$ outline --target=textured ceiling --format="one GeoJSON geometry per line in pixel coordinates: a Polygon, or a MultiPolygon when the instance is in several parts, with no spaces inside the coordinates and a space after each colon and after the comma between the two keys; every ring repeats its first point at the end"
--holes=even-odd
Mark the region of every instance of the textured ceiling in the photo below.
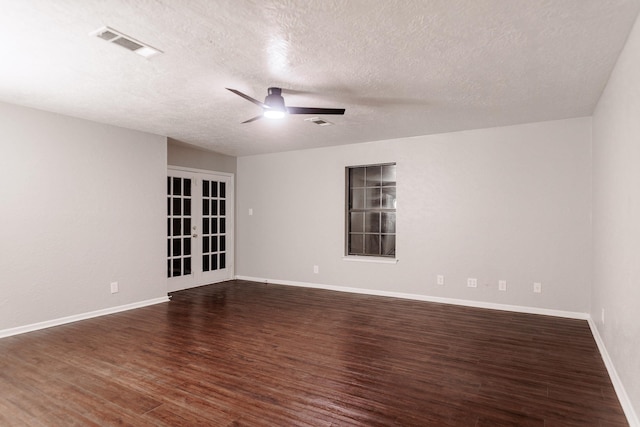
{"type": "Polygon", "coordinates": [[[640,7],[639,0],[263,0],[129,0],[0,0],[0,100],[162,135],[225,154],[244,155],[342,144],[591,115],[640,7]],[[287,105],[347,108],[345,116],[323,116],[336,125],[323,127],[304,121],[308,116],[290,116],[278,122],[264,119],[248,124],[239,123],[260,113],[260,108],[225,90],[229,86],[263,101],[268,86],[282,86],[287,105]],[[165,54],[147,59],[87,34],[105,25],[162,50],[165,54]]]}

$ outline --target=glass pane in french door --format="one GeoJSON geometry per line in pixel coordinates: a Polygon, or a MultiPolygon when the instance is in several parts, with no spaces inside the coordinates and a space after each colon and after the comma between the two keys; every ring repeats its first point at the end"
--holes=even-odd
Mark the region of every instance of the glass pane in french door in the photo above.
{"type": "Polygon", "coordinates": [[[167,177],[167,277],[178,277],[192,274],[191,219],[191,207],[192,203],[191,188],[192,180],[189,178],[175,177],[167,177]]]}
{"type": "Polygon", "coordinates": [[[226,245],[227,226],[226,222],[227,208],[227,191],[225,182],[213,180],[203,180],[202,185],[202,272],[221,270],[226,268],[226,245]]]}

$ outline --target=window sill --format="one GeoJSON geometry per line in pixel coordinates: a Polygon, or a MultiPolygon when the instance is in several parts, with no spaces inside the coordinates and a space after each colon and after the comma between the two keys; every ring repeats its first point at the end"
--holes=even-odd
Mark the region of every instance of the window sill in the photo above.
{"type": "Polygon", "coordinates": [[[390,264],[397,264],[399,260],[396,258],[380,257],[358,256],[344,256],[342,261],[357,262],[373,263],[390,264]]]}

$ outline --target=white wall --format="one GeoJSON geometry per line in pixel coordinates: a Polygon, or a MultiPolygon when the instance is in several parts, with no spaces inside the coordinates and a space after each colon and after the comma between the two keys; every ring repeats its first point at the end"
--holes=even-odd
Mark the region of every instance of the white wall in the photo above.
{"type": "Polygon", "coordinates": [[[593,116],[593,204],[594,272],[591,315],[594,320],[636,413],[640,415],[640,55],[640,25],[637,20],[593,116]],[[601,317],[603,308],[605,312],[604,324],[601,317]]]}
{"type": "Polygon", "coordinates": [[[319,149],[238,158],[237,213],[237,274],[241,276],[434,296],[586,313],[589,308],[589,289],[591,285],[591,197],[590,118],[575,119],[410,138],[319,149]],[[345,166],[397,161],[398,199],[397,264],[375,264],[343,261],[344,247],[345,166]],[[465,287],[467,277],[479,278],[479,287],[475,289],[465,287]],[[532,293],[533,281],[542,281],[543,294],[532,293]],[[497,281],[507,279],[508,292],[498,292],[497,281]],[[436,274],[445,274],[445,286],[435,285],[436,274]],[[313,265],[320,265],[320,274],[313,274],[313,265]]]}
{"type": "Polygon", "coordinates": [[[40,111],[0,103],[0,273],[0,330],[12,328],[166,296],[165,234],[166,138],[40,111]],[[110,294],[111,281],[119,281],[120,293],[110,294]]]}

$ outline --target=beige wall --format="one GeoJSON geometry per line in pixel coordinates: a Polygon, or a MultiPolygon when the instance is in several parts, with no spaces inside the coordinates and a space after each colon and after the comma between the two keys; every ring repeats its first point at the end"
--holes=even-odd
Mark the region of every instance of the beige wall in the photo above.
{"type": "MultiPolygon", "coordinates": [[[[591,314],[637,415],[640,413],[640,289],[640,55],[640,25],[637,20],[593,116],[593,189],[594,283],[592,295],[591,314]],[[604,323],[601,317],[604,309],[604,323]]],[[[636,425],[640,425],[636,417],[636,425]]]]}
{"type": "Polygon", "coordinates": [[[236,174],[236,158],[212,152],[174,140],[169,139],[167,149],[167,162],[169,166],[175,166],[187,168],[229,173],[236,174]]]}
{"type": "Polygon", "coordinates": [[[590,118],[575,119],[393,140],[328,148],[238,158],[237,201],[237,274],[241,276],[422,295],[587,313],[591,280],[591,185],[590,118]],[[397,161],[398,197],[397,264],[376,264],[344,261],[344,168],[348,166],[397,161]],[[476,289],[466,287],[467,277],[477,277],[479,284],[476,289]],[[543,292],[537,295],[532,292],[533,282],[542,282],[543,292]],[[507,279],[508,292],[498,292],[498,282],[507,279]],[[445,286],[436,285],[437,274],[445,275],[445,286]],[[321,273],[313,274],[313,265],[318,265],[321,273]]]}
{"type": "Polygon", "coordinates": [[[8,329],[162,297],[166,297],[165,258],[165,235],[166,139],[162,137],[26,108],[0,103],[0,234],[0,331],[8,329]],[[118,280],[120,293],[111,294],[109,284],[118,280]]]}

